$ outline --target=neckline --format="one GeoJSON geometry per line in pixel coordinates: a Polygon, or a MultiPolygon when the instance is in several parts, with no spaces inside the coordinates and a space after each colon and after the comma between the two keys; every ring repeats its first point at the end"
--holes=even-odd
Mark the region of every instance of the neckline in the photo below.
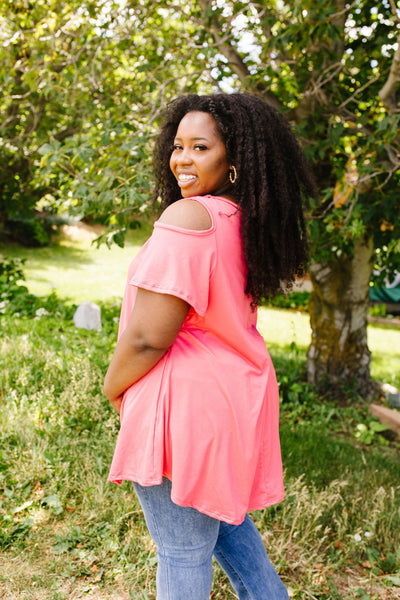
{"type": "Polygon", "coordinates": [[[212,194],[207,194],[203,197],[215,198],[219,200],[226,202],[236,208],[239,209],[239,205],[235,202],[234,201],[222,196],[216,196],[212,194]]]}

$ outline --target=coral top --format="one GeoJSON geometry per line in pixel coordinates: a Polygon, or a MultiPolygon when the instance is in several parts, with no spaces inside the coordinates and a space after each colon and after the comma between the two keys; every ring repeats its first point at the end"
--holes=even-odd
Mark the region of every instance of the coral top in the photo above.
{"type": "Polygon", "coordinates": [[[284,495],[279,437],[279,398],[275,372],[263,339],[256,329],[256,312],[251,309],[249,296],[245,295],[246,271],[240,233],[240,214],[236,204],[225,199],[208,195],[194,198],[208,210],[212,220],[212,227],[206,231],[188,230],[156,222],[153,233],[130,265],[127,284],[121,311],[120,334],[128,323],[138,287],[180,297],[192,306],[174,343],[158,363],[144,376],[125,392],[121,410],[121,426],[108,480],[116,482],[131,480],[145,486],[161,484],[163,475],[172,481],[172,501],[178,505],[194,507],[201,512],[228,523],[237,524],[242,522],[247,511],[260,509],[281,501],[284,495]]]}

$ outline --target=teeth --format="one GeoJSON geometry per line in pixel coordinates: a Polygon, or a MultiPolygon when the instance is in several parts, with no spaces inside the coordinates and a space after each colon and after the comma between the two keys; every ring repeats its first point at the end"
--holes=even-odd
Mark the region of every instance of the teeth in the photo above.
{"type": "Polygon", "coordinates": [[[181,181],[190,181],[196,179],[196,176],[192,175],[184,174],[179,174],[178,179],[181,181]]]}

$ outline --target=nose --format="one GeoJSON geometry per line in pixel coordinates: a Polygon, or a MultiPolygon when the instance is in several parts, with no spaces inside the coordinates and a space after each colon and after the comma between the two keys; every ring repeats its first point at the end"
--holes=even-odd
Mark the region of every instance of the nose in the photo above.
{"type": "Polygon", "coordinates": [[[191,153],[190,148],[183,148],[178,154],[177,152],[176,160],[177,164],[181,165],[190,164],[192,163],[192,157],[191,153]]]}

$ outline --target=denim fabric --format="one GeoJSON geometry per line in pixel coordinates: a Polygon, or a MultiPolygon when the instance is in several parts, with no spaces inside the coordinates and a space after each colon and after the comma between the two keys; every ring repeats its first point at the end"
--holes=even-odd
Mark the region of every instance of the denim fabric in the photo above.
{"type": "Polygon", "coordinates": [[[227,575],[240,600],[289,600],[286,589],[268,558],[261,536],[248,515],[241,525],[230,525],[201,513],[193,508],[178,506],[171,501],[171,482],[164,478],[162,485],[144,487],[134,483],[135,490],[142,506],[149,532],[156,544],[158,556],[157,581],[157,600],[209,600],[212,583],[212,556],[214,556],[227,575]]]}

